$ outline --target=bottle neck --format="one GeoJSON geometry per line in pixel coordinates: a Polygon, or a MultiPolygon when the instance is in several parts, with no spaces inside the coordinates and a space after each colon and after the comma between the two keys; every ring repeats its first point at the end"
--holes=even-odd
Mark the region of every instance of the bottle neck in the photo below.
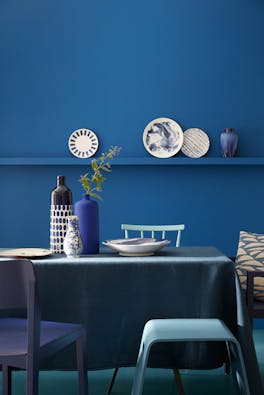
{"type": "Polygon", "coordinates": [[[56,188],[52,190],[51,197],[51,204],[54,205],[72,205],[72,194],[69,188],[66,186],[65,181],[65,176],[57,176],[57,184],[56,188]]]}
{"type": "Polygon", "coordinates": [[[65,186],[65,176],[60,175],[58,176],[57,177],[57,186],[65,186]]]}
{"type": "Polygon", "coordinates": [[[74,229],[78,229],[78,217],[76,216],[69,216],[68,219],[68,228],[74,229]]]}
{"type": "Polygon", "coordinates": [[[225,131],[227,133],[233,133],[234,131],[234,129],[232,128],[226,128],[225,131]]]}

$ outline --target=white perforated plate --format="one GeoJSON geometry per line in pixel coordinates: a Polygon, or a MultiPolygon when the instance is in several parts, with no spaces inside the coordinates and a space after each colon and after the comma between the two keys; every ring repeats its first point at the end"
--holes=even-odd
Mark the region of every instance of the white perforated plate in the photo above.
{"type": "Polygon", "coordinates": [[[92,130],[86,129],[78,129],[73,132],[70,136],[68,142],[68,146],[71,153],[75,156],[79,158],[88,158],[94,155],[96,152],[98,148],[98,139],[96,135],[92,130]]]}

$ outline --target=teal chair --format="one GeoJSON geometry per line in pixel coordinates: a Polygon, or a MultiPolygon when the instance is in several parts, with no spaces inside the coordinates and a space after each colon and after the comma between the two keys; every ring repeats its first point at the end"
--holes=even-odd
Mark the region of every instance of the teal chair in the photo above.
{"type": "MultiPolygon", "coordinates": [[[[140,238],[151,236],[153,238],[157,237],[165,240],[167,232],[172,232],[176,234],[173,238],[175,247],[180,247],[181,237],[181,233],[185,228],[185,224],[173,225],[141,225],[125,224],[121,224],[121,229],[125,231],[125,238],[129,238],[129,231],[133,232],[133,237],[136,232],[140,232],[140,238]]],[[[173,369],[174,374],[177,385],[179,390],[179,394],[182,395],[183,393],[183,388],[181,378],[178,369],[173,369]]],[[[118,368],[115,368],[108,390],[108,394],[110,394],[112,390],[118,370],[118,368]]]]}
{"type": "MultiPolygon", "coordinates": [[[[225,342],[230,359],[235,387],[239,394],[244,395],[250,395],[249,387],[241,348],[239,343],[224,323],[218,319],[198,319],[154,319],[147,322],[144,328],[138,357],[131,395],[141,395],[143,386],[145,372],[151,347],[156,343],[165,342],[202,342],[206,341],[211,342],[225,342]]],[[[180,393],[185,393],[182,388],[180,393]]]]}
{"type": "Polygon", "coordinates": [[[141,238],[145,237],[149,237],[149,235],[153,238],[157,237],[162,239],[166,239],[166,232],[174,232],[176,236],[174,237],[176,247],[180,247],[181,237],[181,230],[182,232],[185,228],[185,224],[175,225],[139,225],[121,224],[121,229],[125,231],[125,238],[129,238],[129,231],[138,232],[140,232],[140,236],[141,238]]]}

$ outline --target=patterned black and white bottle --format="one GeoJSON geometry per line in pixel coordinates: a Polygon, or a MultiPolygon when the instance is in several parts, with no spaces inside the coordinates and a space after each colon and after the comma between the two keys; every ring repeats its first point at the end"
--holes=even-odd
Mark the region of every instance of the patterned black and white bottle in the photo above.
{"type": "Polygon", "coordinates": [[[72,205],[72,193],[65,183],[65,176],[58,175],[57,178],[57,187],[52,191],[51,196],[50,219],[50,248],[53,253],[63,253],[63,244],[67,229],[67,224],[68,216],[72,215],[73,208],[72,205]]]}

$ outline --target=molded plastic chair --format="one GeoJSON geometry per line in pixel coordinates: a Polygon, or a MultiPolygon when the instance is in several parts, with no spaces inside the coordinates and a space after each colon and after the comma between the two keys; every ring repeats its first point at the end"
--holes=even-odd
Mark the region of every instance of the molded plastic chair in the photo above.
{"type": "Polygon", "coordinates": [[[128,231],[140,231],[140,237],[143,238],[145,233],[143,232],[151,232],[151,237],[154,238],[157,232],[161,234],[161,238],[164,239],[166,238],[166,232],[175,232],[176,234],[175,242],[175,246],[178,247],[180,246],[181,236],[181,231],[185,229],[185,225],[184,224],[176,225],[139,225],[121,224],[121,230],[122,228],[125,232],[125,238],[128,238],[128,231]]]}
{"type": "Polygon", "coordinates": [[[193,341],[191,342],[202,341],[225,342],[229,353],[235,386],[241,395],[250,395],[247,377],[242,352],[239,343],[224,323],[218,319],[201,319],[156,319],[148,321],[144,328],[140,347],[131,395],[141,395],[143,386],[145,372],[150,351],[153,344],[160,342],[180,342],[193,341]]]}
{"type": "MultiPolygon", "coordinates": [[[[140,236],[142,239],[145,235],[145,232],[151,233],[151,238],[155,238],[156,233],[161,234],[161,238],[164,239],[166,238],[166,232],[175,232],[175,246],[180,248],[181,237],[181,233],[185,228],[185,224],[173,225],[139,225],[125,224],[121,224],[121,229],[125,231],[125,238],[129,237],[128,231],[140,231],[140,236]]],[[[180,375],[178,369],[173,369],[174,373],[175,379],[177,383],[180,394],[182,393],[182,384],[180,375]]],[[[110,394],[115,381],[116,376],[118,372],[118,368],[115,368],[108,390],[108,394],[110,394]]]]}
{"type": "Polygon", "coordinates": [[[76,342],[77,359],[79,383],[79,395],[88,395],[88,386],[86,356],[86,339],[84,327],[82,325],[76,324],[40,321],[40,311],[37,287],[32,262],[28,260],[8,260],[4,261],[0,261],[0,309],[7,309],[9,316],[14,308],[16,311],[22,309],[27,311],[27,318],[0,318],[0,364],[2,364],[3,376],[3,395],[11,395],[12,373],[12,367],[27,370],[26,391],[26,395],[37,395],[38,391],[39,366],[42,361],[73,342],[76,342]]]}

